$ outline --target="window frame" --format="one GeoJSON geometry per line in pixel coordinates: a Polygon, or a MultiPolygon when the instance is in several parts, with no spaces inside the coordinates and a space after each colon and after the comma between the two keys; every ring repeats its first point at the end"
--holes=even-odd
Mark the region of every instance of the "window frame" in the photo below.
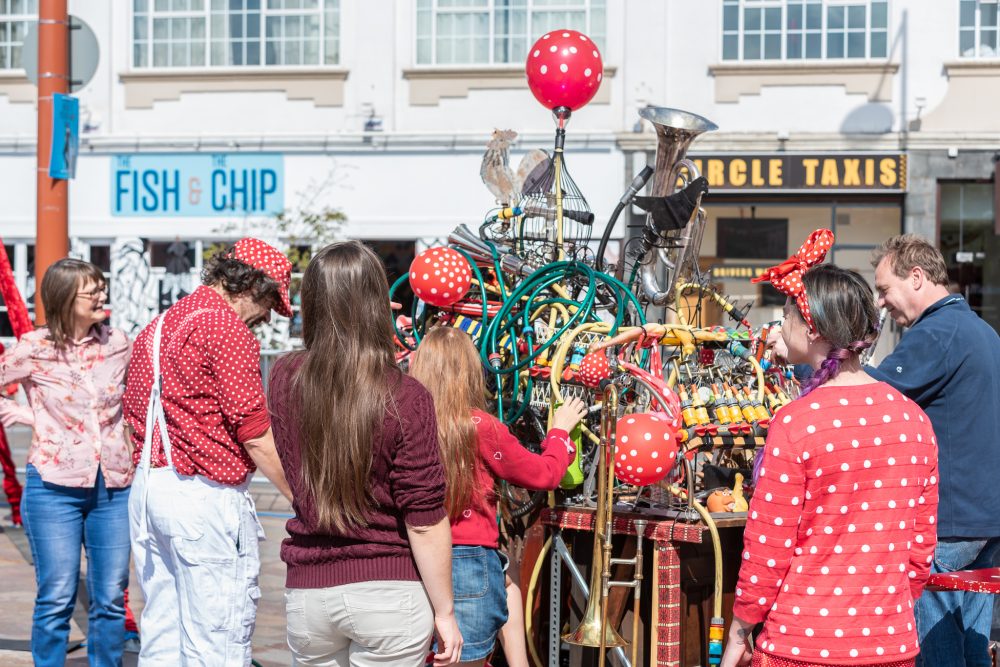
{"type": "MultiPolygon", "coordinates": [[[[214,39],[212,31],[212,18],[220,16],[227,20],[231,14],[228,8],[220,10],[213,9],[211,0],[202,0],[204,4],[201,10],[155,10],[155,0],[132,0],[130,4],[128,30],[129,40],[129,71],[139,73],[227,72],[244,72],[285,70],[297,70],[342,69],[342,0],[316,0],[317,8],[269,8],[267,0],[260,0],[260,6],[256,13],[260,16],[259,35],[255,38],[260,48],[260,62],[256,64],[212,64],[212,44],[220,41],[228,48],[238,42],[245,49],[250,40],[245,37],[233,39],[227,34],[214,39]],[[269,41],[267,34],[267,18],[285,16],[309,17],[317,16],[319,20],[317,63],[289,64],[267,64],[267,49],[269,41]],[[203,38],[205,63],[197,65],[170,65],[158,66],[154,64],[153,19],[200,18],[205,20],[205,30],[203,38]],[[146,64],[136,65],[136,3],[140,1],[146,2],[145,9],[137,13],[145,18],[147,36],[142,42],[145,50],[146,64]],[[326,32],[328,10],[333,11],[336,18],[336,31],[328,36],[326,32]],[[326,63],[328,41],[336,46],[336,62],[326,63]]],[[[237,15],[245,15],[248,11],[245,7],[235,11],[237,15]]],[[[286,41],[283,34],[277,41],[283,48],[286,41]]]]}
{"type": "MultiPolygon", "coordinates": [[[[504,8],[496,6],[496,0],[485,0],[486,4],[481,7],[468,6],[462,7],[438,7],[439,0],[424,0],[430,3],[430,9],[422,9],[420,0],[413,3],[413,22],[412,61],[416,69],[446,69],[493,68],[500,69],[523,65],[532,44],[540,35],[532,28],[535,12],[554,12],[583,11],[585,18],[585,28],[581,31],[592,37],[602,53],[606,47],[607,36],[607,0],[582,0],[582,5],[564,3],[552,5],[536,5],[534,0],[521,0],[527,18],[523,37],[526,46],[523,58],[519,56],[509,61],[496,61],[495,48],[499,36],[496,31],[496,13],[504,8]],[[437,35],[437,16],[442,13],[455,15],[487,13],[489,30],[486,36],[488,44],[488,58],[486,62],[438,62],[437,35]],[[420,13],[427,10],[430,15],[430,34],[426,37],[431,47],[431,62],[420,62],[419,46],[422,38],[419,27],[420,13]],[[595,39],[592,34],[593,16],[595,9],[604,12],[604,32],[595,39]]],[[[522,37],[518,33],[509,32],[504,35],[508,39],[522,37]]]]}
{"type": "Polygon", "coordinates": [[[964,61],[985,61],[1000,60],[1000,5],[997,0],[959,0],[958,25],[958,58],[964,61]],[[981,19],[982,5],[990,5],[994,7],[997,17],[993,25],[984,28],[981,19]],[[993,33],[994,37],[993,55],[981,55],[982,43],[982,34],[985,29],[993,33]],[[975,2],[973,26],[967,26],[962,23],[962,5],[969,1],[975,2]],[[962,48],[962,34],[969,30],[973,31],[973,55],[964,55],[962,48]]]}
{"type": "Polygon", "coordinates": [[[889,41],[891,30],[891,0],[723,0],[720,22],[719,62],[724,64],[819,63],[859,63],[882,62],[888,60],[891,53],[889,41]],[[861,31],[849,27],[848,20],[849,7],[865,7],[865,23],[864,30],[865,56],[848,56],[848,35],[861,31]],[[776,58],[764,57],[764,35],[776,33],[765,28],[764,9],[780,8],[780,56],[776,58]],[[745,55],[746,38],[745,11],[759,7],[762,11],[760,28],[752,32],[761,35],[761,57],[748,59],[745,55]],[[802,5],[803,19],[801,27],[791,30],[788,25],[788,6],[790,2],[802,5]],[[844,35],[844,56],[828,56],[830,32],[844,35]],[[885,27],[872,28],[873,3],[884,4],[886,12],[885,27]],[[818,29],[806,27],[806,13],[809,6],[819,6],[821,23],[818,29]],[[818,31],[820,39],[820,56],[807,56],[806,37],[818,31]],[[844,7],[843,27],[835,29],[829,27],[830,8],[844,7]],[[874,33],[885,33],[885,55],[872,56],[872,42],[874,33]],[[788,52],[789,35],[801,35],[801,57],[789,57],[788,52]],[[737,24],[735,29],[725,29],[725,12],[727,7],[735,7],[737,11],[737,24]],[[737,38],[737,57],[726,58],[726,37],[733,35],[737,38]]]}
{"type": "MultiPolygon", "coordinates": [[[[38,22],[38,0],[25,0],[27,10],[35,10],[19,14],[0,12],[0,50],[6,51],[7,62],[12,64],[0,66],[0,73],[15,73],[24,71],[23,64],[16,67],[12,65],[14,61],[13,55],[15,47],[23,49],[23,34],[21,42],[8,41],[6,34],[7,26],[17,23],[23,23],[27,25],[38,22]]],[[[19,62],[23,63],[23,56],[19,62]]]]}

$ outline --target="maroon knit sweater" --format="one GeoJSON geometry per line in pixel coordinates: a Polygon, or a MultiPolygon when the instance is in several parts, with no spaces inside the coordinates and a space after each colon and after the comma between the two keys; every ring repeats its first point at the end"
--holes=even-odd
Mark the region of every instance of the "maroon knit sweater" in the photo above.
{"type": "Polygon", "coordinates": [[[399,373],[393,391],[393,402],[382,423],[381,433],[374,436],[372,445],[371,492],[376,504],[369,514],[367,526],[340,534],[334,529],[325,532],[317,527],[315,501],[303,484],[300,450],[300,401],[292,381],[304,358],[302,354],[292,354],[279,359],[270,374],[268,396],[273,431],[278,453],[294,498],[295,517],[285,524],[289,536],[282,543],[281,558],[287,565],[286,588],[321,588],[372,580],[421,580],[407,539],[406,526],[431,526],[445,517],[445,477],[440,459],[434,406],[430,393],[418,382],[399,373]]]}

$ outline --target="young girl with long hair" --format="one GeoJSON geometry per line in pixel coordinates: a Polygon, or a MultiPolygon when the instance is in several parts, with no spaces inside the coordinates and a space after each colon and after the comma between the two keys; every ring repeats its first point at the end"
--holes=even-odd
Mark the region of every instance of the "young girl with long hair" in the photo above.
{"type": "Polygon", "coordinates": [[[817,371],[803,387],[802,395],[775,414],[757,470],[757,481],[744,533],[744,549],[728,641],[721,666],[802,667],[825,664],[892,667],[912,666],[918,650],[913,608],[928,576],[936,542],[937,476],[936,440],[929,419],[918,406],[888,384],[874,381],[862,368],[858,354],[872,344],[878,329],[878,314],[871,289],[858,272],[820,264],[833,235],[821,229],[791,259],[767,272],[766,278],[787,296],[782,334],[791,363],[808,363],[817,371]],[[764,625],[754,647],[749,632],[758,622],[764,625]]]}
{"type": "Polygon", "coordinates": [[[445,469],[447,493],[446,503],[452,530],[452,574],[457,618],[464,640],[461,664],[482,665],[493,650],[497,634],[508,618],[504,578],[505,560],[498,550],[497,499],[494,489],[497,478],[534,491],[555,489],[576,453],[569,433],[586,414],[586,407],[578,398],[569,399],[554,412],[551,428],[542,444],[542,454],[534,454],[525,449],[499,420],[486,412],[486,392],[483,371],[478,352],[468,335],[454,328],[440,327],[430,331],[423,339],[411,362],[410,374],[429,390],[434,399],[441,456],[445,469]]]}
{"type": "Polygon", "coordinates": [[[396,369],[387,278],[381,260],[363,244],[353,241],[329,244],[314,256],[302,277],[301,302],[305,350],[281,358],[270,375],[268,398],[277,450],[293,493],[295,517],[287,522],[289,537],[282,543],[281,558],[287,563],[286,596],[287,632],[294,665],[423,665],[434,631],[438,637],[437,666],[458,661],[463,643],[455,619],[452,595],[450,529],[445,507],[445,481],[438,444],[433,400],[425,388],[396,369]]]}

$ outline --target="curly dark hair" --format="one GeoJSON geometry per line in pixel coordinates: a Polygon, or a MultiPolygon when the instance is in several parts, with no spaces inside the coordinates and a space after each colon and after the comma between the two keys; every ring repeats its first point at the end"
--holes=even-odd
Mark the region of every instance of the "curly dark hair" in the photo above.
{"type": "Polygon", "coordinates": [[[221,285],[225,291],[232,295],[250,293],[254,301],[262,305],[267,304],[273,309],[280,301],[280,289],[278,283],[264,272],[232,256],[232,246],[217,253],[205,262],[201,275],[202,283],[207,286],[221,285]]]}

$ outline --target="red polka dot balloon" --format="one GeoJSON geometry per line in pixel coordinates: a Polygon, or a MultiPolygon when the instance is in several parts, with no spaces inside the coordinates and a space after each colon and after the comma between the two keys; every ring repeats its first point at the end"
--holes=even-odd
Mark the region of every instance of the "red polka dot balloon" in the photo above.
{"type": "Polygon", "coordinates": [[[611,376],[611,368],[606,354],[602,351],[594,351],[586,354],[581,361],[576,376],[583,385],[591,388],[595,388],[599,387],[601,381],[611,376]]]}
{"type": "Polygon", "coordinates": [[[669,473],[675,462],[678,450],[678,444],[675,431],[666,419],[645,413],[636,413],[624,417],[617,422],[616,431],[616,442],[613,449],[614,469],[616,478],[621,482],[640,486],[652,484],[661,480],[669,473]]]}
{"type": "Polygon", "coordinates": [[[456,302],[465,295],[471,284],[471,273],[469,265],[464,256],[450,248],[435,247],[428,249],[417,255],[411,264],[409,274],[409,283],[415,295],[425,303],[436,306],[447,306],[456,302]]]}
{"type": "Polygon", "coordinates": [[[601,56],[594,42],[584,34],[573,30],[564,29],[550,31],[536,41],[529,52],[526,64],[526,70],[529,87],[537,100],[550,110],[559,107],[566,107],[574,111],[588,103],[595,96],[603,77],[603,65],[601,56]]]}

